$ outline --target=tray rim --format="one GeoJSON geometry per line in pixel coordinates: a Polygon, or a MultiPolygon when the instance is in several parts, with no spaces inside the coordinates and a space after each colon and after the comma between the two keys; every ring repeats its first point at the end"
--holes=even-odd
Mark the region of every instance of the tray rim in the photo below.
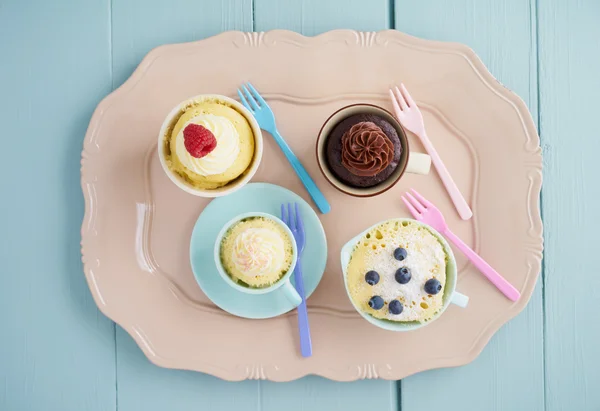
{"type": "Polygon", "coordinates": [[[542,183],[542,162],[540,140],[534,121],[524,101],[495,78],[472,49],[461,43],[422,39],[391,29],[374,32],[368,32],[344,29],[336,29],[314,36],[307,36],[288,30],[274,30],[263,32],[226,31],[211,37],[195,41],[158,46],[149,52],[126,81],[100,101],[93,113],[85,135],[81,163],[81,183],[85,204],[85,210],[81,228],[81,247],[83,270],[94,301],[102,313],[124,329],[133,338],[149,360],[156,365],[166,368],[193,370],[210,374],[225,380],[236,381],[251,379],[290,381],[309,375],[316,375],[339,381],[349,381],[379,378],[389,380],[397,380],[424,370],[457,366],[467,364],[476,358],[499,328],[522,311],[529,301],[541,272],[544,245],[543,230],[540,208],[540,198],[542,183]],[[368,47],[376,44],[379,39],[396,42],[405,47],[458,55],[466,60],[477,77],[499,97],[512,104],[520,119],[526,135],[525,152],[538,160],[527,162],[528,169],[538,171],[530,180],[527,202],[531,226],[528,235],[536,244],[530,247],[534,255],[529,268],[535,280],[526,282],[522,291],[522,298],[487,324],[478,336],[476,341],[465,355],[448,358],[432,358],[420,362],[410,373],[400,373],[381,369],[389,364],[353,364],[347,368],[356,370],[349,375],[330,368],[315,372],[300,372],[289,378],[270,376],[266,365],[250,363],[238,366],[234,369],[227,370],[205,362],[202,369],[179,366],[156,354],[147,345],[146,337],[138,332],[134,326],[129,326],[103,301],[92,273],[92,268],[85,250],[97,212],[94,207],[95,193],[88,188],[95,185],[86,180],[87,164],[96,154],[92,148],[95,144],[95,136],[105,111],[122,95],[132,90],[155,60],[165,54],[180,51],[210,42],[218,42],[234,36],[244,39],[244,45],[257,47],[263,45],[266,39],[284,38],[301,46],[328,42],[344,36],[355,37],[357,44],[368,47]]]}

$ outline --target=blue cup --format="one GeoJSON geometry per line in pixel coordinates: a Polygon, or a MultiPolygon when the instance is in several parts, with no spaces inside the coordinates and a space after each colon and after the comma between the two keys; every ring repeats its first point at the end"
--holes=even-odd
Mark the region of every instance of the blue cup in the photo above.
{"type": "Polygon", "coordinates": [[[223,279],[228,285],[241,292],[248,294],[260,295],[270,293],[281,288],[287,299],[296,307],[301,303],[302,299],[291,282],[290,278],[294,270],[297,260],[297,247],[292,232],[282,220],[270,214],[258,212],[250,212],[236,216],[225,224],[217,236],[215,241],[214,252],[214,260],[219,273],[223,279]],[[269,219],[278,224],[285,232],[289,237],[292,247],[292,261],[289,269],[278,281],[268,287],[260,288],[254,288],[242,285],[233,280],[222,265],[220,254],[222,239],[231,227],[243,220],[255,217],[269,219]]]}

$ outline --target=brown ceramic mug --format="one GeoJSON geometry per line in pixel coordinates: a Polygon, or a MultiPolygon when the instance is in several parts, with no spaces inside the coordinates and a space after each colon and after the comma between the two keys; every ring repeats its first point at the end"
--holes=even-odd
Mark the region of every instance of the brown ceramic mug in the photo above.
{"type": "Polygon", "coordinates": [[[381,194],[394,186],[401,178],[405,172],[419,174],[428,174],[431,166],[431,158],[425,153],[410,153],[408,139],[403,128],[390,112],[378,106],[370,104],[353,104],[342,108],[333,113],[324,123],[318,135],[316,147],[317,162],[321,171],[329,183],[339,190],[347,194],[358,197],[369,197],[381,194]],[[326,144],[330,133],[336,125],[346,118],[356,114],[371,114],[379,116],[391,124],[397,132],[402,149],[398,165],[392,174],[385,181],[370,187],[358,187],[352,186],[340,180],[331,170],[327,160],[326,149],[326,144]]]}

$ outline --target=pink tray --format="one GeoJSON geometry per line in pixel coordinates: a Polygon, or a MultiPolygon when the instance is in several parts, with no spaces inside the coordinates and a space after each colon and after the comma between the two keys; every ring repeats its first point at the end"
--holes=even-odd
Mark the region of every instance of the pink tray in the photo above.
{"type": "MultiPolygon", "coordinates": [[[[366,378],[399,379],[421,370],[464,364],[476,358],[497,328],[520,312],[529,300],[540,272],[543,240],[539,205],[542,159],[535,126],[523,101],[496,81],[470,49],[462,45],[421,40],[392,30],[376,33],[339,30],[311,38],[287,31],[260,33],[228,32],[203,41],[159,47],[148,54],[128,81],[99,104],[89,126],[82,155],[82,186],[87,206],[82,229],[82,250],[85,274],[95,300],[102,312],[129,332],[150,360],[160,366],[202,371],[229,380],[266,379],[286,382],[312,373],[343,382],[366,378]],[[161,170],[156,152],[156,138],[163,118],[176,103],[199,93],[219,93],[234,97],[237,85],[250,79],[272,104],[282,133],[332,203],[332,212],[320,217],[328,236],[329,258],[322,282],[308,302],[315,356],[304,360],[299,353],[295,313],[268,320],[243,320],[222,312],[207,299],[196,284],[189,263],[189,240],[194,222],[208,201],[186,194],[174,186],[161,170]],[[450,226],[523,293],[520,301],[512,304],[459,255],[459,290],[471,297],[468,309],[450,307],[440,320],[412,333],[394,333],[377,329],[362,319],[353,309],[345,293],[339,260],[340,246],[368,226],[385,218],[409,216],[398,198],[407,187],[416,187],[446,213],[450,226]],[[434,170],[429,176],[406,175],[395,188],[375,198],[359,199],[340,194],[325,181],[316,165],[315,142],[319,127],[335,109],[354,102],[369,102],[391,109],[386,89],[403,80],[422,108],[430,137],[474,210],[474,218],[468,222],[461,221],[434,170]]],[[[288,187],[310,202],[308,195],[269,135],[265,135],[264,161],[253,181],[264,181],[288,187]]],[[[413,151],[424,151],[414,136],[410,136],[413,151]]]]}

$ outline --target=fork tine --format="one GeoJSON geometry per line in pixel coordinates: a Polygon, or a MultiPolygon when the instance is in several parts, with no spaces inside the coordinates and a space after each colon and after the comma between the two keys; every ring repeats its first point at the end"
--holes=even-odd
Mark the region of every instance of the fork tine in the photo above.
{"type": "Polygon", "coordinates": [[[425,205],[425,207],[434,207],[434,205],[426,199],[419,193],[413,188],[411,190],[414,195],[421,203],[425,205]]]}
{"type": "Polygon", "coordinates": [[[285,224],[289,226],[286,215],[285,210],[286,212],[285,206],[286,205],[282,203],[281,206],[281,219],[285,224]]]}
{"type": "Polygon", "coordinates": [[[397,86],[395,88],[396,101],[397,100],[402,110],[406,110],[408,107],[408,106],[403,96],[397,86]]]}
{"type": "Polygon", "coordinates": [[[250,103],[250,104],[254,110],[259,110],[260,107],[259,106],[254,98],[248,89],[246,85],[242,85],[242,87],[247,98],[250,103]]]}
{"type": "Polygon", "coordinates": [[[394,93],[390,87],[389,91],[390,97],[395,111],[397,115],[400,115],[401,113],[401,109],[394,94],[394,93]]]}
{"type": "Polygon", "coordinates": [[[421,215],[407,199],[403,196],[401,196],[401,198],[404,203],[407,207],[415,219],[419,220],[421,217],[421,215]]]}
{"type": "Polygon", "coordinates": [[[303,220],[300,213],[298,203],[295,203],[296,224],[297,228],[302,232],[304,232],[304,229],[303,220]]]}
{"type": "Polygon", "coordinates": [[[408,193],[405,193],[409,200],[417,210],[421,213],[423,213],[426,209],[413,195],[407,192],[408,193]]]}
{"type": "Polygon", "coordinates": [[[239,96],[242,103],[250,112],[254,113],[254,111],[246,99],[246,98],[240,89],[237,89],[238,96],[239,96]]]}
{"type": "Polygon", "coordinates": [[[405,98],[407,102],[410,107],[415,107],[416,105],[416,104],[407,90],[403,83],[400,84],[402,85],[400,85],[402,93],[405,98]]]}
{"type": "Polygon", "coordinates": [[[251,91],[254,98],[259,102],[261,106],[266,105],[267,105],[266,101],[264,99],[260,94],[249,81],[247,84],[247,85],[250,90],[251,91]]]}
{"type": "Polygon", "coordinates": [[[291,203],[288,203],[287,206],[288,219],[290,228],[296,229],[296,222],[294,217],[293,216],[292,208],[291,203]]]}

